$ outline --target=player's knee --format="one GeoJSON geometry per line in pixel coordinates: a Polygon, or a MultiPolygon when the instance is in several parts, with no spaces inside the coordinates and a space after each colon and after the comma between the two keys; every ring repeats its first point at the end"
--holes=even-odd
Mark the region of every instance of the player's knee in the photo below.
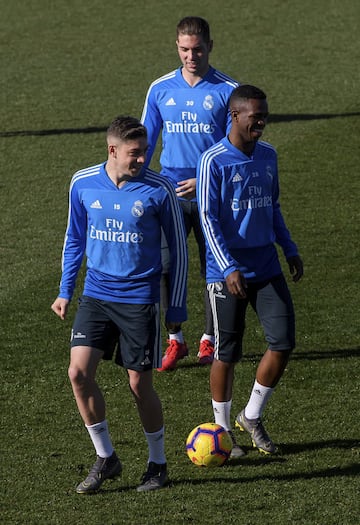
{"type": "Polygon", "coordinates": [[[136,400],[139,401],[149,396],[153,388],[150,374],[132,371],[129,375],[129,387],[131,392],[136,400]]]}
{"type": "Polygon", "coordinates": [[[75,365],[70,364],[69,368],[68,369],[68,376],[71,383],[74,387],[80,388],[84,386],[87,382],[87,380],[88,380],[86,375],[82,369],[75,365]]]}

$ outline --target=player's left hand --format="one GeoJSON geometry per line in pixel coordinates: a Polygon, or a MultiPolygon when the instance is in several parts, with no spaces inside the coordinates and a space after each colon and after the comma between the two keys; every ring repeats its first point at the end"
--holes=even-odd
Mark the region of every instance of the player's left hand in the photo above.
{"type": "Polygon", "coordinates": [[[287,258],[287,264],[288,262],[290,272],[293,277],[292,278],[294,282],[296,282],[300,280],[303,275],[303,262],[299,255],[287,258]]]}
{"type": "Polygon", "coordinates": [[[178,182],[178,186],[175,191],[176,191],[178,197],[185,198],[189,200],[193,199],[196,195],[196,178],[190,178],[192,179],[188,179],[181,181],[178,182]]]}

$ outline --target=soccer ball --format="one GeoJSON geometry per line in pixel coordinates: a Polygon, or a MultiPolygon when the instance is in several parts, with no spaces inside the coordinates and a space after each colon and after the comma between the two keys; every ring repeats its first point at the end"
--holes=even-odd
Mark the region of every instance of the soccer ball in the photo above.
{"type": "Polygon", "coordinates": [[[217,467],[222,466],[229,457],[232,449],[232,441],[228,432],[221,426],[215,423],[203,423],[194,428],[187,437],[186,444],[186,449],[188,456],[193,463],[198,466],[213,467],[217,467]]]}

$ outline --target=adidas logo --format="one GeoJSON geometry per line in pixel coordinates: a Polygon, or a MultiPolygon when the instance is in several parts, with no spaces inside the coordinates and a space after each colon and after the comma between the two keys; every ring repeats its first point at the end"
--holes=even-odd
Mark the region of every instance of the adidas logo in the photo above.
{"type": "Polygon", "coordinates": [[[167,106],[175,106],[176,104],[175,100],[174,100],[172,96],[165,104],[167,106]]]}
{"type": "Polygon", "coordinates": [[[241,182],[243,179],[243,177],[238,173],[236,173],[232,180],[233,183],[237,182],[241,182]]]}
{"type": "Polygon", "coordinates": [[[90,208],[98,209],[102,209],[102,206],[99,200],[97,200],[93,202],[90,206],[90,208]]]}
{"type": "Polygon", "coordinates": [[[95,428],[95,434],[97,435],[102,433],[105,432],[106,428],[104,427],[100,427],[100,428],[96,430],[95,428]]]}

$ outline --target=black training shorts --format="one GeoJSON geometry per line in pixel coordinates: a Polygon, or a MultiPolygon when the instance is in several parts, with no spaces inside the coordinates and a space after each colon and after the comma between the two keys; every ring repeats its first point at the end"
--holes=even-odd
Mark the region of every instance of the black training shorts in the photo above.
{"type": "Polygon", "coordinates": [[[81,296],[79,300],[79,307],[73,325],[71,337],[71,347],[82,346],[87,346],[98,349],[104,352],[103,359],[111,359],[116,349],[115,362],[124,368],[139,371],[144,371],[161,366],[161,351],[159,309],[157,304],[144,305],[112,302],[101,300],[86,296],[81,296]]]}
{"type": "Polygon", "coordinates": [[[260,283],[248,283],[246,291],[247,295],[246,299],[240,299],[229,293],[225,281],[207,284],[214,319],[215,337],[215,359],[230,363],[239,361],[242,355],[242,343],[245,327],[245,318],[247,306],[250,303],[256,313],[264,332],[265,338],[269,349],[277,351],[289,351],[295,347],[295,319],[292,299],[284,276],[282,274],[260,283]]]}

